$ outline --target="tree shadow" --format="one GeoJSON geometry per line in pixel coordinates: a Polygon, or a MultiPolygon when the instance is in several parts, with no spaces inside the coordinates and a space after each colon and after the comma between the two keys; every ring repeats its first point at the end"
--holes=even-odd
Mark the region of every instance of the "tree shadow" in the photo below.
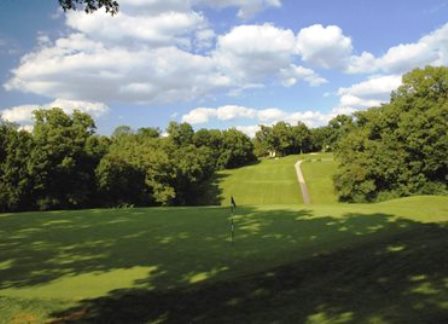
{"type": "Polygon", "coordinates": [[[194,195],[197,197],[191,201],[191,204],[197,206],[220,206],[224,198],[222,189],[219,185],[225,178],[229,176],[228,174],[224,174],[215,172],[213,176],[207,181],[202,184],[198,190],[198,194],[194,195]]]}
{"type": "Polygon", "coordinates": [[[159,208],[112,211],[97,210],[59,213],[0,215],[0,247],[4,252],[0,256],[0,273],[0,289],[34,287],[52,282],[67,275],[75,276],[95,272],[112,273],[118,269],[130,269],[137,266],[153,267],[154,272],[136,280],[131,288],[113,290],[100,297],[81,300],[76,307],[52,314],[54,322],[83,322],[106,323],[139,322],[347,322],[445,322],[448,318],[448,282],[447,227],[439,224],[424,224],[384,214],[347,214],[342,217],[316,216],[312,210],[259,210],[251,208],[242,209],[234,219],[237,227],[235,243],[231,244],[229,234],[228,210],[221,208],[159,208]]]}

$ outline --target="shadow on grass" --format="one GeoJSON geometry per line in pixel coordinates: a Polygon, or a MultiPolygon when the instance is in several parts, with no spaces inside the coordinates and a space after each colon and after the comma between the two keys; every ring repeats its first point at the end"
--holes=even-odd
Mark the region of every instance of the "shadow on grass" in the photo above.
{"type": "Polygon", "coordinates": [[[0,289],[31,287],[51,282],[66,275],[79,275],[96,271],[107,272],[139,266],[155,267],[155,272],[135,282],[136,287],[111,291],[105,296],[83,300],[75,307],[51,315],[55,322],[93,322],[97,323],[170,322],[340,322],[429,322],[440,323],[448,321],[448,230],[443,225],[418,223],[384,214],[347,214],[340,218],[328,216],[314,216],[311,210],[257,210],[248,208],[236,217],[237,238],[233,246],[229,241],[227,210],[220,208],[151,209],[60,213],[0,215],[0,246],[2,250],[0,264],[9,264],[0,268],[0,289]]]}
{"type": "Polygon", "coordinates": [[[224,198],[222,189],[219,185],[221,181],[228,176],[227,174],[217,173],[215,172],[213,176],[199,188],[198,193],[195,195],[196,199],[192,199],[192,204],[196,206],[215,206],[220,205],[224,198]]]}

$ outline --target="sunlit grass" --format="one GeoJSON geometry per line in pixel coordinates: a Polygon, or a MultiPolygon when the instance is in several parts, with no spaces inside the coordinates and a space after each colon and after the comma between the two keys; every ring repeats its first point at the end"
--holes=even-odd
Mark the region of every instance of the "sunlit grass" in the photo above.
{"type": "Polygon", "coordinates": [[[243,205],[258,205],[281,204],[301,204],[302,200],[294,165],[298,159],[298,155],[294,155],[275,159],[266,159],[262,160],[257,164],[236,169],[230,170],[225,170],[220,172],[221,179],[218,184],[222,191],[222,205],[228,205],[231,195],[233,195],[237,203],[243,205]]]}
{"type": "MultiPolygon", "coordinates": [[[[82,300],[109,295],[119,301],[124,291],[134,291],[166,301],[162,306],[135,308],[134,312],[143,312],[148,321],[163,316],[189,321],[193,313],[202,312],[194,307],[187,311],[175,302],[170,306],[170,296],[184,296],[187,310],[194,299],[207,304],[213,317],[225,319],[228,313],[225,308],[220,311],[216,299],[242,312],[237,319],[241,321],[290,316],[311,321],[326,318],[356,320],[359,315],[355,306],[349,304],[356,300],[356,290],[364,285],[374,298],[384,299],[382,284],[395,296],[393,302],[403,319],[402,309],[420,302],[427,308],[439,309],[448,296],[441,283],[448,275],[443,269],[447,245],[445,224],[448,220],[448,197],[413,197],[377,204],[355,205],[346,204],[319,206],[277,205],[249,206],[238,208],[235,218],[236,230],[234,243],[230,243],[229,209],[220,207],[186,208],[148,208],[24,213],[0,215],[0,297],[0,314],[9,321],[18,316],[35,317],[38,322],[67,307],[74,306],[82,300]],[[295,298],[303,298],[306,291],[314,304],[295,304],[295,298]],[[271,302],[283,304],[269,312],[261,306],[271,302]],[[279,292],[276,285],[289,280],[295,282],[279,292]],[[342,291],[348,307],[342,307],[338,301],[342,291]],[[341,312],[331,312],[334,305],[341,308],[341,312]],[[270,290],[277,291],[278,297],[270,296],[270,290]],[[251,310],[243,315],[243,304],[251,310]],[[287,289],[294,297],[286,298],[287,289]],[[272,275],[280,280],[271,283],[272,275]]],[[[374,318],[373,306],[364,305],[364,313],[374,318]]]]}

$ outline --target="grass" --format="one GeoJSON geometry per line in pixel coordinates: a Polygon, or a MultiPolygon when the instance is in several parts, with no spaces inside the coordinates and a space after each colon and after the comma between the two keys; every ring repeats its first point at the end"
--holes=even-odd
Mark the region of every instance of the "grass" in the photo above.
{"type": "Polygon", "coordinates": [[[225,322],[370,323],[442,323],[448,320],[448,197],[424,196],[398,199],[375,204],[338,204],[331,185],[335,164],[331,154],[313,154],[266,160],[248,167],[220,172],[207,198],[228,206],[232,194],[240,207],[235,217],[236,237],[234,244],[230,242],[229,209],[225,207],[145,208],[0,214],[0,323],[89,322],[96,323],[151,322],[225,322]],[[297,159],[303,159],[302,167],[311,197],[312,205],[303,206],[294,166],[297,159]]]}
{"type": "Polygon", "coordinates": [[[303,204],[303,202],[294,167],[294,164],[300,159],[305,161],[301,165],[311,199],[312,205],[327,204],[334,204],[338,202],[333,187],[332,177],[336,169],[336,164],[331,153],[312,153],[314,154],[293,155],[277,159],[266,159],[257,164],[250,166],[232,170],[224,170],[219,173],[218,187],[221,194],[221,205],[229,205],[230,196],[233,195],[239,204],[248,205],[297,204],[303,204]]]}
{"type": "Polygon", "coordinates": [[[448,239],[448,197],[413,197],[369,205],[325,205],[315,206],[279,205],[249,206],[239,209],[236,218],[236,240],[233,245],[229,240],[228,209],[220,207],[123,209],[0,214],[0,322],[37,323],[48,321],[135,322],[268,322],[275,321],[313,323],[329,322],[350,323],[411,322],[445,322],[448,317],[448,239]]]}
{"type": "Polygon", "coordinates": [[[276,159],[266,159],[257,164],[237,169],[220,171],[219,175],[220,177],[219,186],[222,192],[221,196],[222,198],[221,203],[228,206],[231,196],[233,195],[237,203],[243,205],[259,205],[282,204],[298,204],[302,203],[300,192],[294,167],[295,162],[299,159],[297,155],[276,159]]]}
{"type": "Polygon", "coordinates": [[[303,156],[304,161],[301,166],[311,199],[311,204],[332,204],[337,203],[337,198],[333,186],[333,182],[332,178],[336,169],[336,164],[331,153],[321,153],[312,155],[308,154],[303,156]]]}

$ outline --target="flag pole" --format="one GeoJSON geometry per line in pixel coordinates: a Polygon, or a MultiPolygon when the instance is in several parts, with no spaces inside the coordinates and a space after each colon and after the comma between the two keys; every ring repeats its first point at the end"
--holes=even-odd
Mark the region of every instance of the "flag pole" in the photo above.
{"type": "Polygon", "coordinates": [[[231,198],[231,202],[230,200],[231,206],[231,239],[231,243],[233,246],[234,238],[234,215],[236,207],[236,204],[234,199],[232,195],[231,198]]]}

